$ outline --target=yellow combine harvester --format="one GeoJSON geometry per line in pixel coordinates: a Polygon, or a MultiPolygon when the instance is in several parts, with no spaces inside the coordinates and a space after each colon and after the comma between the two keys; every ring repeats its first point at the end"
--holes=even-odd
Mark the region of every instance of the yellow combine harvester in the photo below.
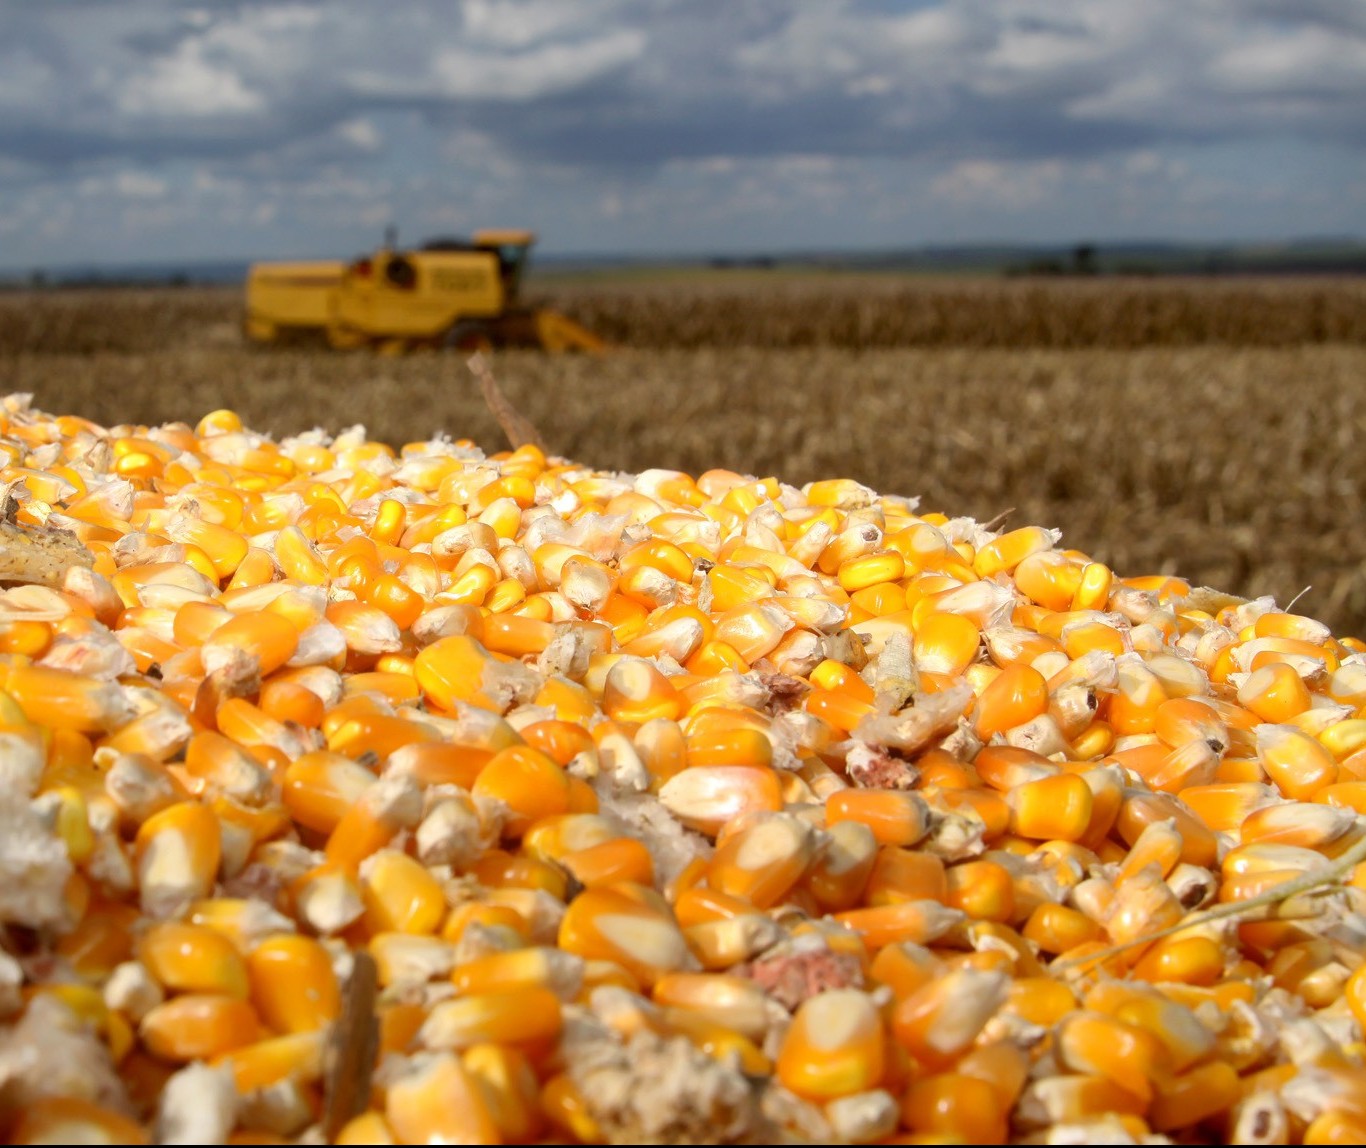
{"type": "Polygon", "coordinates": [[[330,346],[340,349],[370,346],[392,354],[422,347],[449,347],[472,350],[501,346],[529,346],[551,351],[603,351],[602,339],[557,312],[519,305],[520,279],[534,235],[521,229],[476,231],[471,242],[440,239],[413,251],[396,251],[389,240],[375,253],[348,263],[337,261],[261,263],[251,266],[247,284],[245,331],[249,340],[274,344],[322,335],[330,346]]]}

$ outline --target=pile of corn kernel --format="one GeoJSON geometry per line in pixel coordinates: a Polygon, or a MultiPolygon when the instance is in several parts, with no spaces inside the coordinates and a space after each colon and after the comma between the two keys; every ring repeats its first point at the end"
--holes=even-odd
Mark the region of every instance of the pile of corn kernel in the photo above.
{"type": "Polygon", "coordinates": [[[1201,916],[1331,867],[1366,831],[1366,646],[1264,600],[1242,602],[1166,577],[1121,578],[1039,526],[997,532],[840,479],[794,487],[729,472],[606,474],[525,448],[493,455],[446,438],[390,449],[355,430],[270,441],[221,410],[190,426],[104,428],[8,398],[0,409],[0,459],[10,518],[0,615],[0,1126],[11,1143],[989,1142],[1334,1144],[1366,1141],[1366,866],[1241,915],[1201,916]],[[83,559],[27,578],[22,543],[73,534],[83,559]]]}

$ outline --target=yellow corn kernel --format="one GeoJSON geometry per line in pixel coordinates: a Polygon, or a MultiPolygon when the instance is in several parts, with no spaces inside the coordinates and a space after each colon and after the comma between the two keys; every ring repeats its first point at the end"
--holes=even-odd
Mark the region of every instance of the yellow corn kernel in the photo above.
{"type": "Polygon", "coordinates": [[[532,985],[523,985],[514,990],[470,994],[438,1003],[432,1007],[418,1035],[418,1042],[426,1048],[463,1050],[480,1044],[491,1043],[530,1052],[545,1052],[558,1037],[562,1025],[560,998],[548,989],[532,985]]]}
{"type": "Polygon", "coordinates": [[[415,859],[391,849],[382,849],[366,859],[360,869],[362,895],[365,906],[364,924],[372,935],[385,932],[400,932],[418,934],[434,934],[440,925],[447,909],[445,896],[440,882],[415,859]]]}
{"type": "Polygon", "coordinates": [[[488,1111],[505,1143],[527,1143],[536,1138],[542,1129],[544,1121],[539,1108],[540,1084],[527,1056],[517,1049],[495,1044],[479,1044],[465,1050],[461,1056],[462,1065],[478,1086],[488,1111]]]}
{"type": "Polygon", "coordinates": [[[1286,797],[1296,801],[1308,800],[1319,790],[1335,781],[1337,776],[1337,763],[1320,742],[1290,726],[1265,724],[1256,730],[1257,756],[1270,779],[1286,797]]]}
{"type": "Polygon", "coordinates": [[[407,1071],[385,1089],[384,1115],[398,1142],[410,1144],[461,1143],[466,1144],[497,1144],[500,1140],[500,1134],[477,1080],[450,1051],[409,1058],[407,1071]]]}

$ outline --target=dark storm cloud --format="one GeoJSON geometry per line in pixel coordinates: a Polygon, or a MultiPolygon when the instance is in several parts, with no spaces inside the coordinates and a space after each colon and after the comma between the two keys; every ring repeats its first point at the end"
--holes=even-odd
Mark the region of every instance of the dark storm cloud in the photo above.
{"type": "MultiPolygon", "coordinates": [[[[408,210],[427,211],[416,187],[453,184],[577,226],[664,202],[702,171],[714,198],[736,197],[795,161],[836,163],[826,182],[796,190],[830,197],[842,180],[866,216],[881,210],[876,195],[920,196],[920,218],[961,185],[989,197],[993,179],[1096,184],[1157,172],[1188,204],[1222,186],[1252,199],[1224,169],[1256,170],[1259,152],[1315,147],[1318,167],[1343,182],[1338,198],[1359,213],[1366,115],[1366,4],[1313,0],[963,0],[950,3],[879,0],[471,0],[376,4],[360,1],[8,4],[0,8],[0,243],[28,194],[62,202],[79,188],[135,188],[141,200],[158,184],[187,228],[196,211],[222,211],[212,195],[263,200],[344,173],[353,188],[368,187],[372,212],[408,187],[408,210]],[[554,187],[555,201],[541,204],[528,188],[554,187]]],[[[1026,229],[1044,224],[1021,188],[1001,188],[998,198],[1026,229]]]]}

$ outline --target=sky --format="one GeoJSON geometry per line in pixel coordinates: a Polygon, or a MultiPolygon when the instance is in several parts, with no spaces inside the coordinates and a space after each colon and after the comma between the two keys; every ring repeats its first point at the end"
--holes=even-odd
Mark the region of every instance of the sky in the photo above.
{"type": "Polygon", "coordinates": [[[1049,243],[1135,239],[1275,241],[1317,235],[1366,235],[1366,0],[358,0],[172,3],[167,0],[0,0],[0,267],[279,256],[347,256],[376,244],[390,222],[410,241],[495,225],[535,228],[546,253],[680,254],[892,248],[999,241],[1049,243]]]}

